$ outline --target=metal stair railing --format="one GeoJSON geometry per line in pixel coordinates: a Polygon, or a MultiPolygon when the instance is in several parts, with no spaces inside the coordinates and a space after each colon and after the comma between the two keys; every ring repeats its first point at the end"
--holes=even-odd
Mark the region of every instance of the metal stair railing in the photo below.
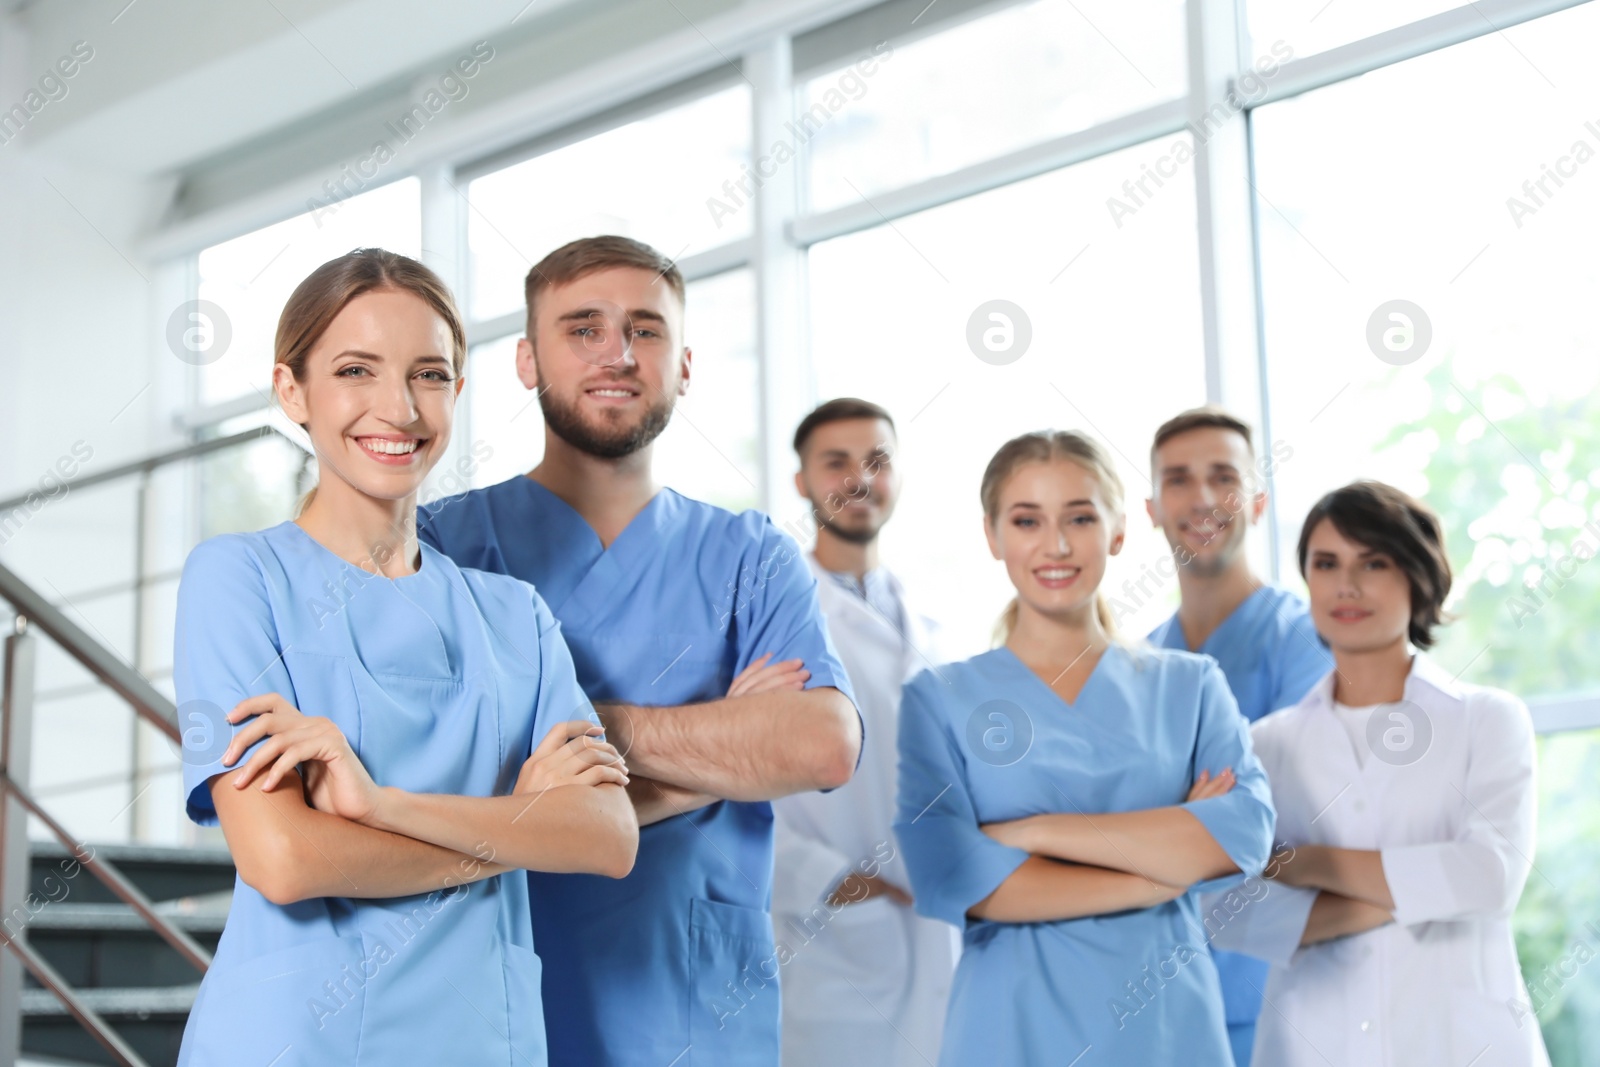
{"type": "MultiPolygon", "coordinates": [[[[31,863],[27,833],[29,816],[37,817],[75,858],[203,975],[211,963],[211,954],[158,911],[149,898],[110,861],[94,855],[93,850],[77,840],[30,794],[30,774],[36,640],[30,629],[41,631],[142,718],[174,742],[182,744],[176,707],[138,672],[102,645],[6,566],[0,564],[0,596],[15,612],[14,631],[5,637],[0,695],[0,1067],[12,1067],[21,1052],[22,967],[50,992],[118,1064],[128,1067],[148,1067],[145,1061],[26,940],[31,863]]],[[[131,477],[140,477],[140,502],[135,537],[143,538],[146,489],[152,474],[167,465],[238,447],[280,433],[269,425],[188,446],[74,480],[74,489],[131,477]]],[[[1,515],[27,501],[27,495],[0,502],[1,515]]],[[[142,592],[143,574],[135,578],[135,594],[142,592]]]]}

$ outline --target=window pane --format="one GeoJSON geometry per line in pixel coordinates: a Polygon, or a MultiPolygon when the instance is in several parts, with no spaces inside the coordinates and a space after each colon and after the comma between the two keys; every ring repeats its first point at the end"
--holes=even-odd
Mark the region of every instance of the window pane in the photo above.
{"type": "Polygon", "coordinates": [[[1594,126],[1600,79],[1587,45],[1600,34],[1600,7],[1590,4],[1521,27],[1516,49],[1492,35],[1254,112],[1272,421],[1295,451],[1277,481],[1279,535],[1290,572],[1301,519],[1317,495],[1357,477],[1379,477],[1425,497],[1443,516],[1456,576],[1452,607],[1462,618],[1442,631],[1441,659],[1470,678],[1527,696],[1593,688],[1600,678],[1600,565],[1586,562],[1600,547],[1600,331],[1592,311],[1600,277],[1592,236],[1600,231],[1600,128],[1594,126]]]}
{"type": "Polygon", "coordinates": [[[1462,6],[1461,0],[1387,0],[1381,3],[1345,0],[1250,0],[1248,7],[1249,29],[1259,51],[1276,41],[1286,42],[1297,55],[1310,55],[1462,6]]]}
{"type": "MultiPolygon", "coordinates": [[[[687,298],[686,341],[693,353],[691,385],[687,395],[678,399],[671,422],[656,443],[656,474],[660,481],[684,494],[735,510],[756,507],[759,501],[758,386],[755,354],[753,278],[749,270],[738,270],[689,284],[687,298]]],[[[515,377],[515,336],[475,347],[468,367],[469,428],[474,444],[487,445],[488,458],[480,461],[471,483],[476,487],[493,484],[531,469],[542,457],[544,425],[538,401],[515,377]]]]}
{"type": "MultiPolygon", "coordinates": [[[[1013,7],[907,45],[881,45],[849,65],[811,79],[804,87],[794,135],[809,157],[809,201],[814,211],[832,208],[890,188],[932,177],[1026,145],[1089,127],[1110,118],[1179,96],[1184,92],[1184,4],[1179,0],[1129,4],[1105,0],[1038,0],[1013,7]]],[[[779,157],[778,146],[768,146],[768,155],[779,157]]]]}
{"type": "MultiPolygon", "coordinates": [[[[379,247],[417,258],[420,254],[420,185],[411,177],[348,199],[328,208],[302,215],[203,250],[199,256],[199,298],[220,307],[230,338],[220,357],[199,366],[200,402],[208,405],[256,392],[265,400],[269,397],[273,342],[279,316],[292,290],[316,267],[357,247],[379,247]]],[[[206,346],[219,343],[223,326],[208,319],[194,321],[193,343],[206,346]]]]}
{"type": "Polygon", "coordinates": [[[610,233],[641,239],[675,259],[749,235],[749,212],[713,210],[712,198],[723,196],[723,184],[740,179],[748,170],[751,119],[749,86],[743,84],[553,151],[473,181],[468,187],[473,317],[490,318],[523,307],[523,282],[531,266],[557,247],[575,238],[610,233]]]}
{"type": "Polygon", "coordinates": [[[1534,864],[1514,918],[1517,948],[1529,996],[1528,1005],[1539,1024],[1554,1067],[1597,1067],[1600,1063],[1600,982],[1585,965],[1600,951],[1600,926],[1593,918],[1600,913],[1600,822],[1596,818],[1594,766],[1600,759],[1600,731],[1590,730],[1543,737],[1539,744],[1539,832],[1534,864]]]}
{"type": "MultiPolygon", "coordinates": [[[[1128,543],[1107,581],[1108,594],[1168,551],[1139,511],[1149,490],[1147,449],[1154,431],[1165,418],[1204,399],[1193,178],[1184,166],[1118,228],[1104,204],[1128,180],[1187,140],[1140,146],[816,246],[810,251],[811,337],[819,400],[847,394],[882,403],[897,419],[906,484],[902,504],[884,534],[884,557],[912,588],[939,589],[947,599],[933,611],[950,630],[953,652],[966,656],[986,647],[990,628],[1012,593],[1002,567],[990,559],[982,534],[977,498],[982,471],[999,444],[1022,432],[1046,427],[1083,429],[1097,436],[1118,456],[1126,497],[1128,543]]],[[[1175,589],[1123,595],[1119,627],[1141,635],[1171,609],[1175,589]]],[[[805,507],[799,502],[779,509],[780,523],[805,520],[805,507]]]]}

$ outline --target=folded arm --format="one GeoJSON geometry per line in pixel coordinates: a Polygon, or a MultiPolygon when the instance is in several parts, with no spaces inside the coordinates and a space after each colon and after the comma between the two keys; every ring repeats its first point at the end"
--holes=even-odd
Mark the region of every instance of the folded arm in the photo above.
{"type": "MultiPolygon", "coordinates": [[[[608,738],[626,758],[631,773],[703,797],[747,801],[768,800],[798,792],[839,787],[853,775],[862,740],[859,719],[851,701],[836,688],[820,687],[802,691],[775,691],[726,698],[702,704],[667,707],[646,707],[618,704],[596,706],[608,738]]],[[[668,807],[660,817],[675,813],[668,807]]]]}
{"type": "Polygon", "coordinates": [[[269,792],[232,787],[228,773],[212,777],[208,783],[227,843],[242,880],[277,905],[318,897],[387,898],[435,891],[492,877],[512,868],[486,858],[486,852],[475,855],[358,824],[307,805],[299,772],[289,772],[282,786],[269,792]]]}
{"type": "Polygon", "coordinates": [[[1155,882],[1139,875],[1093,866],[1065,863],[1036,855],[1024,861],[996,890],[968,910],[969,917],[995,922],[1010,923],[1046,922],[1153,907],[1180,897],[1188,890],[1155,882]]]}
{"type": "Polygon", "coordinates": [[[1318,890],[1365,903],[1388,913],[1394,911],[1395,903],[1384,871],[1382,853],[1378,851],[1349,849],[1320,845],[1301,845],[1287,854],[1281,853],[1271,877],[1288,885],[1318,890]]]}
{"type": "Polygon", "coordinates": [[[1324,891],[1319,893],[1312,905],[1301,941],[1301,945],[1311,945],[1375,929],[1394,921],[1393,915],[1388,910],[1370,903],[1338,894],[1324,891]]]}

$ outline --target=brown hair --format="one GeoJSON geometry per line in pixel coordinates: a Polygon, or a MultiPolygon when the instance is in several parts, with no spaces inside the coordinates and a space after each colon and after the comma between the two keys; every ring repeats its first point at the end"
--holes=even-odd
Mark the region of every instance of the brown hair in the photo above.
{"type": "Polygon", "coordinates": [[[1193,430],[1205,428],[1216,428],[1235,432],[1242,436],[1252,457],[1254,456],[1254,446],[1250,426],[1224,409],[1215,405],[1204,405],[1181,412],[1163,423],[1156,432],[1150,451],[1151,468],[1154,472],[1156,451],[1170,439],[1193,430]]]}
{"type": "Polygon", "coordinates": [[[531,268],[525,280],[525,299],[527,307],[527,335],[534,339],[536,300],[540,293],[549,288],[565,285],[602,270],[617,268],[633,268],[652,272],[666,281],[682,306],[686,299],[685,281],[675,262],[648,245],[630,238],[612,235],[577,239],[551,252],[531,268]]]}
{"type": "Polygon", "coordinates": [[[1324,495],[1311,509],[1303,525],[1298,544],[1298,561],[1302,577],[1306,576],[1310,535],[1325,518],[1347,539],[1390,556],[1407,577],[1411,596],[1411,617],[1407,635],[1415,646],[1424,650],[1434,644],[1433,629],[1449,618],[1442,608],[1452,584],[1452,570],[1445,548],[1441,523],[1436,513],[1427,505],[1396,488],[1374,480],[1360,480],[1324,495]]]}
{"type": "MultiPolygon", "coordinates": [[[[1006,481],[1025,464],[1062,459],[1075,463],[1088,472],[1099,484],[1102,497],[1114,517],[1123,513],[1125,494],[1123,484],[1106,452],[1097,441],[1082,432],[1067,430],[1030,432],[1012,439],[1000,447],[985,469],[980,488],[980,498],[986,520],[992,527],[998,518],[1000,492],[1006,481]]],[[[1018,615],[1018,602],[1014,597],[995,626],[996,642],[1002,644],[1010,637],[1018,615]]],[[[1104,592],[1096,592],[1096,617],[1108,636],[1115,635],[1114,617],[1104,592]]]]}
{"type": "Polygon", "coordinates": [[[449,288],[434,271],[414,259],[379,248],[359,248],[319,266],[296,287],[283,308],[277,327],[274,349],[275,363],[287,364],[297,381],[304,381],[305,364],[311,350],[337,316],[356,297],[375,290],[393,290],[411,293],[424,301],[446,322],[452,337],[452,362],[455,376],[462,375],[466,358],[466,338],[462,319],[449,288]]]}
{"type": "Polygon", "coordinates": [[[888,423],[891,431],[895,431],[895,425],[889,412],[878,404],[852,397],[844,397],[830,400],[820,405],[802,419],[795,432],[792,445],[797,454],[803,455],[804,445],[814,431],[824,425],[835,422],[859,419],[883,420],[888,423]]]}
{"type": "MultiPolygon", "coordinates": [[[[445,322],[451,334],[453,372],[458,379],[463,373],[467,352],[465,328],[452,294],[439,275],[417,260],[379,248],[359,248],[320,265],[298,285],[288,299],[279,318],[274,345],[274,363],[287,365],[296,381],[304,381],[306,362],[310,352],[341,311],[355,298],[371,291],[390,290],[411,293],[426,302],[445,322]]],[[[297,514],[309,503],[315,492],[314,486],[300,501],[297,514]]]]}

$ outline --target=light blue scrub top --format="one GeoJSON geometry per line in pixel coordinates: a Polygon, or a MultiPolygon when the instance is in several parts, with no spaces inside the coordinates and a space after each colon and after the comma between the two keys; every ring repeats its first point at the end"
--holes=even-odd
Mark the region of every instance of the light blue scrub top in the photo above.
{"type": "MultiPolygon", "coordinates": [[[[1244,716],[1252,722],[1277,709],[1293,706],[1334,666],[1331,654],[1321,642],[1303,601],[1290,591],[1263,585],[1242,602],[1196,651],[1216,659],[1244,716]]],[[[1214,949],[1214,957],[1222,984],[1226,1017],[1230,1026],[1252,1028],[1260,1013],[1269,964],[1238,953],[1214,949]]],[[[1152,630],[1148,639],[1158,647],[1187,650],[1186,640],[1176,614],[1152,630]]],[[[1237,1067],[1248,1067],[1250,1043],[1247,1036],[1236,1044],[1237,1067]]]]}
{"type": "MultiPolygon", "coordinates": [[[[178,596],[175,674],[188,816],[204,826],[218,823],[206,779],[226,770],[220,760],[234,731],[223,718],[244,697],[277,692],[308,716],[325,716],[339,726],[375,782],[412,791],[482,796],[509,794],[534,742],[560,720],[593,717],[552,614],[527,583],[464,570],[426,545],[418,573],[393,580],[372,575],[338,557],[290,521],[260,532],[216,537],[199,544],[186,561],[178,596]]],[[[274,1063],[276,1067],[468,1063],[542,1067],[547,1058],[527,881],[518,871],[447,890],[392,899],[316,898],[280,907],[240,880],[212,967],[202,983],[183,1038],[180,1065],[274,1063]]]]}
{"type": "MultiPolygon", "coordinates": [[[[584,689],[594,701],[670,707],[722,699],[737,672],[765,653],[804,660],[810,687],[831,686],[854,698],[820,615],[814,577],[794,542],[757,511],[734,514],[663,488],[606,550],[582,515],[532,479],[521,476],[423,508],[419,536],[465,565],[533,581],[561,623],[584,689]]],[[[643,828],[633,873],[620,880],[581,875],[531,875],[534,936],[545,959],[544,999],[551,1063],[557,1067],[777,1066],[779,1033],[778,961],[769,913],[773,855],[771,804],[723,801],[643,828]]]]}
{"type": "Polygon", "coordinates": [[[1267,779],[1250,746],[1249,731],[1215,662],[1196,654],[1114,645],[1105,651],[1074,703],[1067,704],[1005,647],[916,676],[904,689],[899,738],[899,794],[895,828],[907,861],[918,911],[964,929],[964,945],[952,991],[940,1062],[948,1067],[988,1064],[1048,1067],[1177,1063],[1221,1067],[1231,1063],[1220,994],[1193,892],[1156,907],[1054,922],[999,923],[966,918],[968,909],[991,894],[1029,857],[1027,852],[995,842],[979,825],[1044,813],[1105,813],[1181,805],[1197,817],[1242,872],[1200,886],[1218,890],[1260,871],[1269,857],[1274,816],[1267,779]],[[1238,784],[1225,796],[1184,803],[1196,774],[1233,767],[1238,784]]]}

